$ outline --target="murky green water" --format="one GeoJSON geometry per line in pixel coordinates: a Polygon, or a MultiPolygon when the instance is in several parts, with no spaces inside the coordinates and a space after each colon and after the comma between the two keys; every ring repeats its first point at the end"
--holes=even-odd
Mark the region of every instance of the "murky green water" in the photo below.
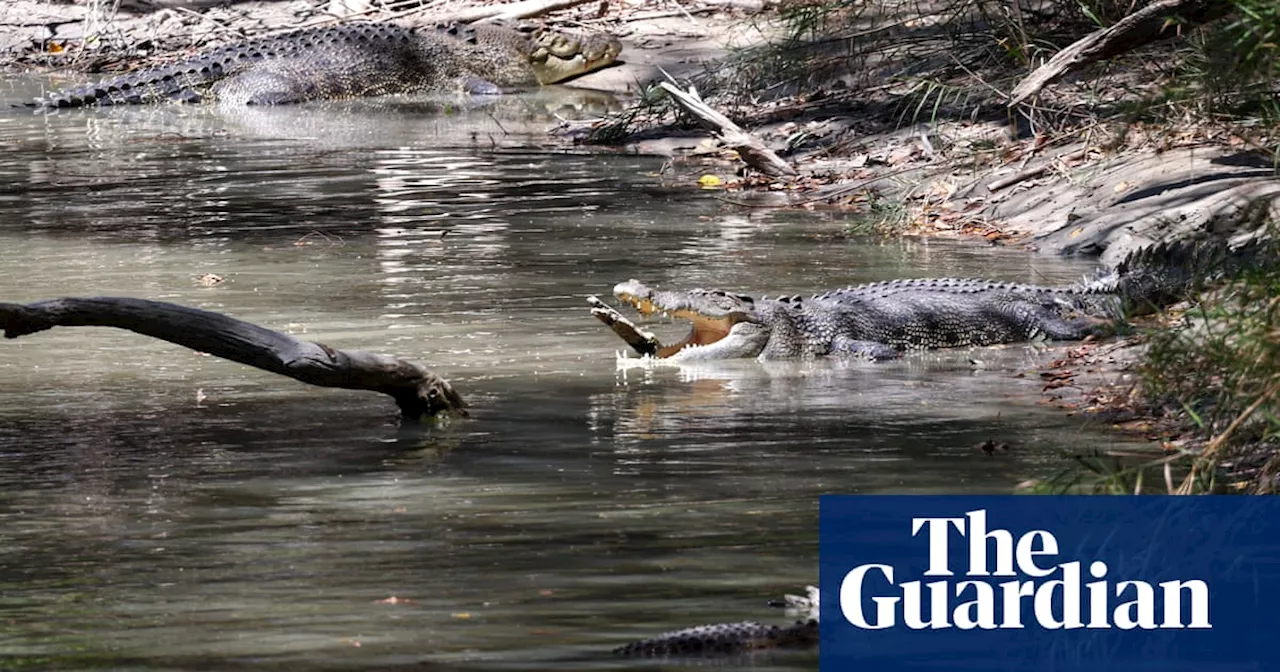
{"type": "MultiPolygon", "coordinates": [[[[410,104],[274,110],[227,118],[202,109],[105,110],[43,116],[0,111],[0,301],[80,295],[128,295],[200,306],[339,346],[387,352],[428,364],[455,383],[474,405],[474,418],[429,432],[401,431],[391,402],[373,394],[318,389],[127,333],[101,329],[60,329],[0,344],[0,654],[12,667],[147,669],[586,669],[627,666],[606,653],[631,639],[705,621],[784,619],[764,601],[817,579],[817,495],[854,492],[1007,492],[1016,482],[1058,470],[1065,450],[1110,445],[1114,438],[1034,404],[1039,384],[1016,376],[1044,357],[1028,346],[929,354],[890,364],[729,364],[701,369],[618,372],[613,354],[622,344],[590,316],[583,298],[631,277],[669,286],[714,285],[758,293],[803,292],[892,277],[955,274],[1044,282],[1075,278],[1085,267],[1009,251],[934,241],[880,241],[843,237],[844,215],[765,214],[721,204],[709,193],[659,185],[657,158],[548,151],[540,131],[556,121],[542,99],[494,110],[410,104]],[[972,447],[987,438],[1014,444],[1011,453],[988,458],[972,447]],[[195,282],[205,272],[228,279],[214,288],[195,282]]],[[[814,654],[757,660],[776,669],[817,669],[814,654]]],[[[32,94],[33,83],[13,80],[0,87],[13,100],[32,94]]]]}

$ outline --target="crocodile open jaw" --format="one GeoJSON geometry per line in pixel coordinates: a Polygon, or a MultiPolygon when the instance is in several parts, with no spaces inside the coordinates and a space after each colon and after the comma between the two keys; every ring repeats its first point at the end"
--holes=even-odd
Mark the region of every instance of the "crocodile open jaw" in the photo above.
{"type": "Polygon", "coordinates": [[[691,309],[679,309],[667,310],[660,307],[651,300],[633,295],[626,292],[618,292],[616,295],[619,300],[630,305],[642,316],[657,314],[672,318],[688,320],[692,324],[689,333],[677,343],[659,346],[653,356],[660,358],[667,358],[690,346],[705,346],[719,341],[727,336],[735,321],[728,317],[710,317],[691,309]]]}
{"type": "Polygon", "coordinates": [[[593,315],[610,328],[640,354],[660,358],[670,358],[678,355],[683,358],[703,353],[702,348],[726,345],[729,341],[740,342],[742,330],[755,322],[753,299],[749,296],[714,290],[693,290],[685,292],[662,291],[648,286],[635,279],[614,286],[614,295],[621,303],[632,306],[642,317],[657,314],[672,318],[690,321],[691,328],[685,337],[676,343],[664,344],[655,336],[645,331],[594,296],[589,299],[593,315]]]}

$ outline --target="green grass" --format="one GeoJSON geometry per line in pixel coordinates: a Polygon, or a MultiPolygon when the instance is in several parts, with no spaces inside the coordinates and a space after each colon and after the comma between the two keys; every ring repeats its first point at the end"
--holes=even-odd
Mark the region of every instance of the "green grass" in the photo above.
{"type": "MultiPolygon", "coordinates": [[[[1002,110],[1009,91],[1036,67],[1068,45],[1095,30],[1113,25],[1137,8],[1131,0],[1052,0],[1047,3],[998,0],[835,0],[785,0],[776,12],[782,35],[772,44],[740,50],[692,82],[711,106],[747,121],[770,100],[864,90],[859,100],[885,110],[885,121],[902,125],[949,120],[965,120],[1002,110]]],[[[1040,135],[1066,137],[1075,129],[1093,126],[1102,120],[1155,122],[1181,132],[1189,122],[1238,128],[1239,133],[1266,139],[1280,164],[1280,146],[1271,130],[1280,125],[1280,3],[1273,0],[1231,0],[1235,9],[1228,17],[1203,25],[1170,26],[1176,37],[1100,63],[1049,87],[1035,107],[1023,108],[1040,135]]],[[[616,142],[637,131],[674,120],[670,108],[655,109],[652,99],[639,104],[647,113],[625,115],[599,131],[594,140],[616,142]]]]}
{"type": "Polygon", "coordinates": [[[1280,269],[1271,264],[1261,264],[1241,272],[1225,286],[1197,299],[1178,324],[1152,333],[1147,356],[1140,369],[1146,395],[1177,413],[1208,442],[1192,462],[1190,472],[1179,488],[1184,492],[1211,492],[1239,486],[1251,491],[1269,491],[1272,487],[1260,477],[1280,466],[1272,446],[1280,436],[1280,269]],[[1220,482],[1225,472],[1235,484],[1220,482]]]}
{"type": "Polygon", "coordinates": [[[1272,224],[1272,239],[1255,247],[1229,276],[1193,297],[1176,319],[1166,313],[1166,325],[1146,331],[1144,356],[1136,365],[1139,390],[1148,411],[1167,427],[1178,429],[1181,448],[1169,453],[1156,449],[1125,452],[1099,451],[1069,456],[1074,464],[1028,489],[1031,493],[1127,494],[1150,493],[1193,494],[1239,492],[1270,493],[1280,472],[1280,264],[1280,242],[1273,240],[1277,226],[1272,224]]]}

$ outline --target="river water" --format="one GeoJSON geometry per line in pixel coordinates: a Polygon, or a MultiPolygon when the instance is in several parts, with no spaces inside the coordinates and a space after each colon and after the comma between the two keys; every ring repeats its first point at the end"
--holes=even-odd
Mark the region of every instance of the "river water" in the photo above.
{"type": "MultiPolygon", "coordinates": [[[[591,317],[584,299],[630,277],[670,287],[714,286],[759,293],[798,293],[903,276],[972,275],[1039,283],[1074,279],[1088,266],[968,243],[849,237],[849,215],[744,211],[687,185],[663,186],[659,158],[548,149],[544,131],[568,110],[590,115],[598,100],[565,107],[552,92],[491,107],[415,102],[269,110],[228,115],[201,108],[95,110],[44,115],[5,110],[0,119],[0,301],[22,302],[60,296],[125,295],[200,306],[343,348],[382,351],[426,364],[452,381],[474,406],[472,418],[429,430],[400,429],[393,403],[377,394],[319,389],[128,333],[105,329],[60,329],[0,343],[0,664],[19,669],[603,669],[635,665],[608,657],[610,648],[672,628],[712,621],[786,620],[765,601],[817,581],[817,496],[824,493],[1008,492],[1021,480],[1054,474],[1071,451],[1113,445],[1115,437],[1035,404],[1040,381],[1028,372],[1046,353],[1024,346],[925,354],[886,364],[736,362],[700,369],[618,370],[614,352],[623,344],[591,317]],[[988,457],[973,447],[986,439],[1011,443],[1010,452],[988,457]],[[211,288],[196,281],[205,272],[226,278],[211,288]]],[[[803,653],[752,661],[762,669],[813,670],[817,656],[803,653]]],[[[35,81],[8,80],[0,95],[16,101],[34,94],[35,81]]]]}

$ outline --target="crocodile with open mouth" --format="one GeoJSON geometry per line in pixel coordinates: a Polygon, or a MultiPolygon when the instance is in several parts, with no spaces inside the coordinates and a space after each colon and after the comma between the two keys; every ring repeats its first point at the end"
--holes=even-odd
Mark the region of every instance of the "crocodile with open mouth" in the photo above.
{"type": "Polygon", "coordinates": [[[387,23],[355,23],[324,27],[306,28],[220,46],[163,64],[43,96],[29,107],[51,108],[153,103],[166,101],[197,102],[213,99],[224,105],[268,105],[428,91],[462,90],[478,95],[560,82],[614,63],[622,49],[619,40],[605,34],[573,35],[540,28],[528,30],[502,24],[443,24],[431,29],[415,29],[387,23]]]}
{"type": "Polygon", "coordinates": [[[1132,253],[1111,272],[1077,284],[1059,287],[953,278],[900,280],[860,285],[808,297],[753,298],[749,295],[719,290],[661,291],[633,279],[615,286],[614,295],[643,315],[659,313],[693,322],[687,337],[667,346],[596,297],[589,297],[592,313],[641,355],[678,361],[723,360],[737,358],[784,359],[844,356],[882,360],[900,357],[903,351],[1018,342],[1037,339],[1072,340],[1111,333],[1128,317],[1151,312],[1175,302],[1207,277],[1206,269],[1224,269],[1243,254],[1229,251],[1225,245],[1179,243],[1151,246],[1132,253]]]}

